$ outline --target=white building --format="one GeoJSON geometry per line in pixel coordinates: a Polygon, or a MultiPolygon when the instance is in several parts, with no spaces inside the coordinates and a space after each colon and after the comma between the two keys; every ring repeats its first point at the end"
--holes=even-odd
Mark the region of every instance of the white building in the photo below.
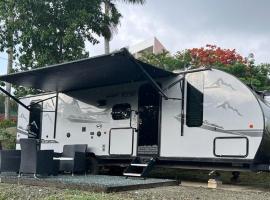
{"type": "Polygon", "coordinates": [[[152,53],[156,54],[161,53],[164,51],[168,51],[166,49],[160,41],[155,37],[152,38],[147,40],[146,40],[132,46],[128,47],[129,50],[131,54],[133,54],[135,57],[136,58],[140,57],[142,53],[152,53]]]}

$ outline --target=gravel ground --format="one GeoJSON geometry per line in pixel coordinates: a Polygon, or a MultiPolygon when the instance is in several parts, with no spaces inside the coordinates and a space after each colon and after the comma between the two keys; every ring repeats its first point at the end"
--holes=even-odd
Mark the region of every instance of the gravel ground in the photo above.
{"type": "Polygon", "coordinates": [[[58,190],[51,188],[43,188],[27,186],[20,185],[6,184],[2,184],[1,182],[0,187],[0,198],[1,200],[8,199],[13,200],[11,199],[26,200],[35,199],[48,197],[49,195],[53,195],[58,193],[58,190]]]}
{"type": "Polygon", "coordinates": [[[137,199],[146,200],[174,200],[178,199],[183,200],[218,200],[222,199],[227,200],[263,200],[270,199],[270,192],[242,191],[232,191],[220,189],[210,189],[198,187],[175,186],[163,187],[125,192],[110,194],[98,193],[84,192],[76,190],[62,190],[54,188],[31,186],[16,185],[8,184],[0,184],[0,200],[35,200],[40,199],[53,200],[57,199],[70,200],[125,200],[139,200],[137,199]]]}
{"type": "Polygon", "coordinates": [[[197,188],[193,187],[173,186],[169,186],[171,187],[167,187],[148,189],[140,190],[136,191],[132,191],[119,194],[123,197],[129,198],[137,200],[137,199],[158,200],[215,200],[256,200],[265,200],[270,199],[270,192],[240,191],[233,191],[218,189],[197,188]]]}
{"type": "Polygon", "coordinates": [[[102,186],[109,187],[124,186],[135,185],[148,184],[161,183],[172,182],[172,180],[166,179],[149,178],[145,179],[131,178],[126,179],[124,176],[118,176],[98,175],[85,175],[87,176],[81,175],[76,175],[72,176],[68,175],[59,175],[57,176],[50,176],[46,178],[42,178],[44,179],[42,180],[55,182],[56,181],[63,183],[74,184],[81,184],[89,186],[102,186]]]}

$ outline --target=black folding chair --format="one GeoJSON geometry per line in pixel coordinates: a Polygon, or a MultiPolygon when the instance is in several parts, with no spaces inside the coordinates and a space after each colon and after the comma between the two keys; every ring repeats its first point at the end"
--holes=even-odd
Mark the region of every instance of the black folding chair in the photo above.
{"type": "Polygon", "coordinates": [[[29,139],[20,139],[21,151],[21,158],[19,176],[23,174],[33,174],[35,178],[39,175],[51,175],[53,172],[53,159],[54,151],[52,150],[38,150],[37,148],[37,144],[38,144],[36,139],[31,139],[27,138],[29,139]]]}
{"type": "Polygon", "coordinates": [[[0,150],[0,173],[5,172],[13,172],[18,173],[20,168],[21,151],[19,150],[0,150]]]}

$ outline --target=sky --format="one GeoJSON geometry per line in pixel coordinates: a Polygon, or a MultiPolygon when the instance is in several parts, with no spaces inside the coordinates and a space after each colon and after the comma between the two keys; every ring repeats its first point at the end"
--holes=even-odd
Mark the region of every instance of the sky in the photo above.
{"type": "MultiPolygon", "coordinates": [[[[169,0],[147,0],[143,6],[130,4],[118,3],[118,8],[122,14],[121,23],[111,42],[111,50],[115,50],[127,46],[133,45],[137,43],[156,36],[171,54],[188,48],[201,47],[207,44],[214,44],[224,48],[237,49],[235,50],[245,57],[254,52],[256,63],[263,63],[270,62],[270,2],[269,0],[169,0]]],[[[103,39],[99,37],[100,43],[94,46],[86,42],[86,47],[92,57],[104,53],[103,39]]],[[[0,52],[0,74],[6,73],[6,55],[0,52]]]]}

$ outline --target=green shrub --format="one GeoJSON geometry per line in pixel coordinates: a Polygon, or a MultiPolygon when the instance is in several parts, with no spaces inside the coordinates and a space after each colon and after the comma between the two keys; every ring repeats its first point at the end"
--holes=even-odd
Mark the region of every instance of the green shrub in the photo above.
{"type": "Polygon", "coordinates": [[[2,146],[3,149],[15,149],[16,145],[16,128],[10,128],[6,129],[4,128],[0,128],[0,142],[2,146]],[[14,133],[15,131],[15,135],[14,133]]]}
{"type": "Polygon", "coordinates": [[[12,120],[0,120],[0,130],[1,128],[5,129],[9,127],[15,127],[16,125],[16,121],[12,120]]]}

